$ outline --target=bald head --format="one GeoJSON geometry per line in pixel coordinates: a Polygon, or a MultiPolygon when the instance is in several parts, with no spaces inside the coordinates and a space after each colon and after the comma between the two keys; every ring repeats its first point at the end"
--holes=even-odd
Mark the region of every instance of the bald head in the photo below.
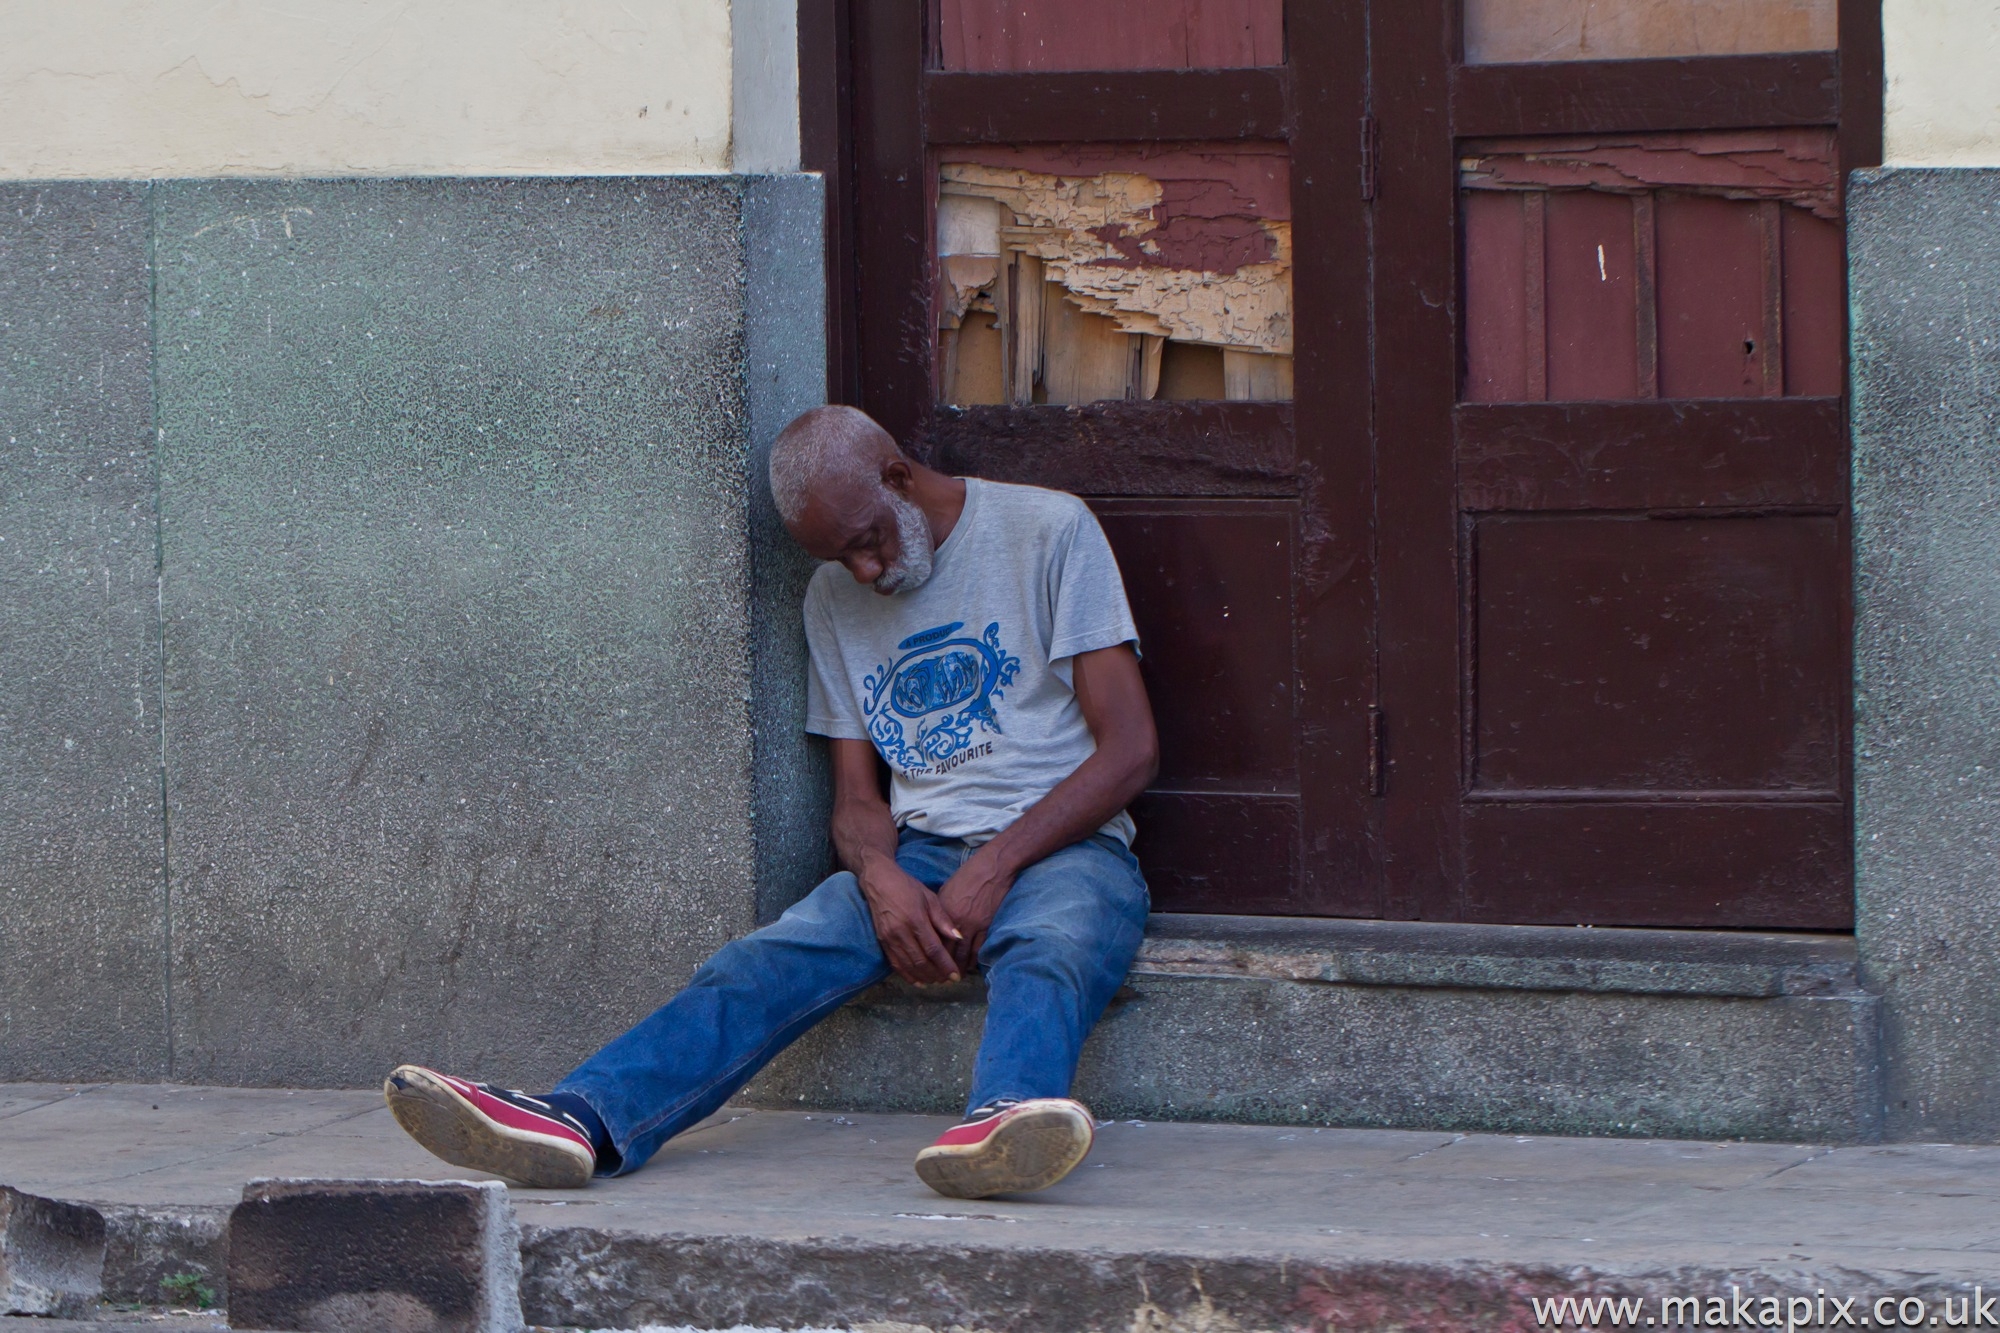
{"type": "Polygon", "coordinates": [[[905,458],[892,437],[868,415],[852,406],[830,405],[811,409],[791,422],[774,441],[770,461],[770,482],[777,509],[788,526],[798,524],[814,494],[859,487],[880,487],[885,466],[905,458]]]}
{"type": "Polygon", "coordinates": [[[942,480],[907,458],[881,426],[856,408],[827,405],[807,412],[788,425],[773,444],[769,476],[776,507],[795,540],[814,558],[845,564],[855,579],[886,595],[916,590],[930,577],[935,543],[928,515],[912,497],[926,490],[926,479],[942,480]]]}

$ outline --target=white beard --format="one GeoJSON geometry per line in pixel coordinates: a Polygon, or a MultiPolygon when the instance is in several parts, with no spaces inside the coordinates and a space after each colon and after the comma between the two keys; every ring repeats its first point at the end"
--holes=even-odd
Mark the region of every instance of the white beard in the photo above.
{"type": "Polygon", "coordinates": [[[898,558],[872,585],[879,594],[895,594],[915,591],[932,576],[934,561],[934,546],[928,522],[922,510],[907,498],[890,490],[887,497],[895,516],[900,550],[898,558]]]}

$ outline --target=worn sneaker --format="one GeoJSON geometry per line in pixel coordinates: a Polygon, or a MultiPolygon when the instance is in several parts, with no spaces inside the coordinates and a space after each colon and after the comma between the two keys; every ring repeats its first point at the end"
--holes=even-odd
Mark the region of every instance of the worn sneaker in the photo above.
{"type": "Polygon", "coordinates": [[[1092,1145],[1094,1123],[1090,1113],[1081,1103],[1064,1097],[1001,1102],[978,1109],[916,1156],[915,1171],[937,1193],[958,1198],[978,1198],[996,1194],[1036,1191],[1054,1184],[1081,1163],[1092,1145]]]}
{"type": "Polygon", "coordinates": [[[397,1066],[384,1083],[384,1096],[398,1124],[429,1152],[451,1164],[498,1175],[531,1187],[575,1189],[589,1184],[597,1164],[589,1133],[574,1117],[524,1093],[465,1080],[413,1065],[397,1066]]]}

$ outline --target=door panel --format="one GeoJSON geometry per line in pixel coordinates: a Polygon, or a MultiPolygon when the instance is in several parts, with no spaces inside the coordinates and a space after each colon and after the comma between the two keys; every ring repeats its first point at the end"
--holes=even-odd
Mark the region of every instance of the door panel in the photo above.
{"type": "Polygon", "coordinates": [[[1625,793],[1631,795],[1778,792],[1838,800],[1840,700],[1845,674],[1839,668],[1838,526],[1831,517],[1667,519],[1551,516],[1484,517],[1475,528],[1472,796],[1515,794],[1625,793]]]}
{"type": "Polygon", "coordinates": [[[1226,791],[1297,795],[1297,773],[1291,584],[1295,505],[1284,502],[1099,500],[1094,507],[1117,557],[1142,638],[1142,666],[1150,692],[1160,698],[1199,705],[1161,710],[1157,718],[1161,756],[1157,789],[1167,791],[1226,791]]]}
{"type": "Polygon", "coordinates": [[[1777,218],[1775,204],[1767,218],[1764,207],[1740,201],[1668,191],[1661,194],[1655,207],[1659,280],[1658,305],[1659,393],[1667,398],[1719,398],[1756,397],[1781,391],[1780,359],[1774,358],[1775,329],[1767,330],[1766,258],[1768,225],[1777,218]]]}
{"type": "MultiPolygon", "coordinates": [[[[1678,38],[1618,23],[1673,7],[1633,6],[1601,35],[1629,59],[1593,60],[1583,39],[1525,56],[1523,42],[1565,4],[1480,0],[1455,32],[1456,6],[1372,6],[1371,70],[1384,173],[1374,208],[1381,679],[1387,724],[1386,899],[1393,914],[1483,921],[1836,929],[1849,923],[1846,448],[1842,406],[1840,179],[1868,142],[1840,121],[1850,96],[1845,54],[1658,59],[1678,38]],[[1459,405],[1444,406],[1431,375],[1455,342],[1459,405]]],[[[1744,31],[1718,50],[1772,51],[1832,41],[1832,3],[1815,38],[1744,31]]]]}
{"type": "Polygon", "coordinates": [[[1838,393],[1840,378],[1840,240],[1834,136],[1830,130],[1797,129],[1494,139],[1464,144],[1459,162],[1464,261],[1465,402],[1741,398],[1838,393]]]}
{"type": "MultiPolygon", "coordinates": [[[[1574,190],[1549,192],[1542,196],[1546,335],[1547,397],[1558,400],[1627,399],[1642,396],[1639,388],[1633,207],[1627,198],[1614,194],[1574,190]]],[[[1528,194],[1523,202],[1532,208],[1537,196],[1528,194]]]]}
{"type": "Polygon", "coordinates": [[[1838,396],[1844,388],[1843,367],[1847,326],[1844,296],[1844,240],[1840,224],[1801,210],[1785,209],[1782,215],[1782,242],[1785,382],[1788,394],[1838,396]]]}
{"type": "Polygon", "coordinates": [[[1291,501],[1114,499],[1092,501],[1124,576],[1142,644],[1142,670],[1156,707],[1161,772],[1132,812],[1141,829],[1136,851],[1145,868],[1157,911],[1298,912],[1305,903],[1299,890],[1299,747],[1293,591],[1298,505],[1291,501]]]}
{"type": "Polygon", "coordinates": [[[1241,142],[954,145],[937,152],[938,399],[960,407],[985,400],[1014,406],[1175,399],[1187,393],[1187,375],[1162,376],[1165,351],[1209,353],[1220,372],[1220,397],[1234,401],[1290,399],[1294,324],[1289,159],[1284,144],[1241,142]],[[999,381],[1000,393],[976,400],[961,389],[999,381]],[[998,339],[966,337],[989,319],[998,339]],[[981,354],[995,363],[979,369],[981,354]]]}
{"type": "Polygon", "coordinates": [[[1301,914],[1301,904],[1294,886],[1299,879],[1300,804],[1296,797],[1150,791],[1131,807],[1141,835],[1135,849],[1145,869],[1155,910],[1244,914],[1301,914]]]}
{"type": "Polygon", "coordinates": [[[1792,803],[1469,803],[1464,813],[1466,890],[1463,920],[1580,926],[1611,921],[1627,926],[1844,929],[1852,920],[1845,805],[1837,801],[1792,803]]]}

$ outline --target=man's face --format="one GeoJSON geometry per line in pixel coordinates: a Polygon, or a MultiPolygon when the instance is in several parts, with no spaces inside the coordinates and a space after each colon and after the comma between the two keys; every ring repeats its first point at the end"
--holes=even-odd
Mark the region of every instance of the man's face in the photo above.
{"type": "Polygon", "coordinates": [[[916,590],[931,576],[934,550],[929,527],[921,508],[888,485],[835,485],[813,492],[797,522],[789,527],[795,539],[815,559],[840,562],[857,582],[871,585],[878,594],[887,595],[916,590]]]}

